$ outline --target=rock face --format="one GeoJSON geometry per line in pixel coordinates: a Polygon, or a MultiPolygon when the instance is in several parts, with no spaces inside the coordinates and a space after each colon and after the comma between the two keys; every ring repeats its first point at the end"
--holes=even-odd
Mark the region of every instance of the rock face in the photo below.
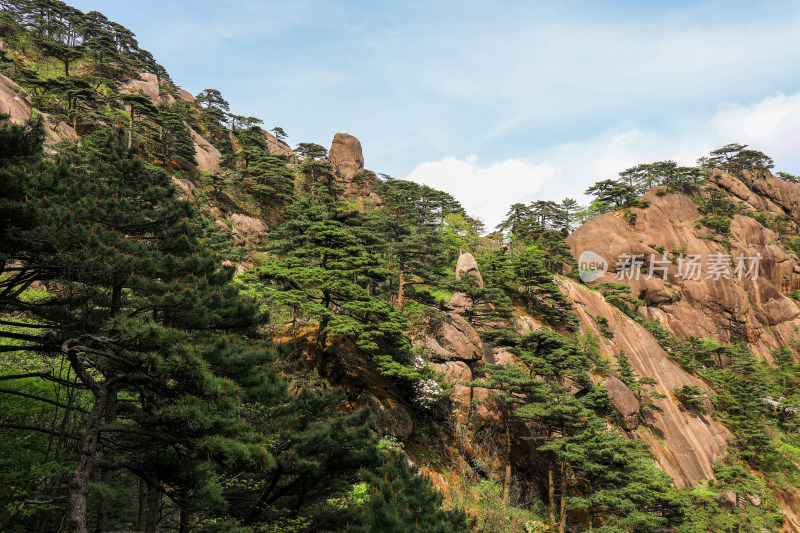
{"type": "Polygon", "coordinates": [[[640,401],[628,387],[627,385],[614,376],[608,376],[603,380],[602,385],[607,388],[608,394],[618,413],[620,427],[628,431],[635,430],[638,426],[639,419],[640,401]]]}
{"type": "Polygon", "coordinates": [[[32,107],[28,99],[24,96],[25,92],[20,86],[8,78],[0,74],[0,113],[6,114],[10,115],[11,122],[18,124],[22,124],[31,117],[32,107]]]}
{"type": "MultiPolygon", "coordinates": [[[[630,319],[606,301],[599,293],[568,279],[558,280],[562,291],[574,305],[582,333],[591,332],[600,340],[599,352],[606,357],[612,357],[621,351],[625,353],[638,376],[648,376],[659,382],[650,389],[664,394],[667,398],[653,401],[663,412],[649,413],[646,420],[652,431],[640,428],[631,431],[629,437],[644,439],[652,447],[659,466],[673,478],[678,487],[693,486],[701,480],[713,478],[712,464],[723,457],[726,451],[729,432],[708,416],[689,412],[672,397],[672,390],[687,385],[694,385],[708,393],[708,387],[702,381],[690,375],[673,362],[651,334],[644,327],[630,319]],[[602,335],[593,317],[598,315],[608,318],[609,330],[614,331],[614,339],[608,339],[602,335]]],[[[623,402],[624,394],[623,390],[614,402],[622,412],[630,416],[633,405],[629,398],[623,402]]]]}
{"type": "MultiPolygon", "coordinates": [[[[173,176],[171,178],[172,183],[177,189],[181,191],[183,198],[192,198],[196,197],[196,193],[194,191],[196,187],[191,181],[185,179],[181,179],[173,176]]],[[[215,222],[219,223],[219,220],[215,220],[215,222]]]]}
{"type": "Polygon", "coordinates": [[[361,142],[355,137],[346,133],[336,133],[328,154],[328,159],[345,189],[345,196],[351,199],[361,198],[369,196],[377,203],[380,199],[370,191],[370,184],[378,179],[373,173],[365,171],[361,142]]]}
{"type": "MultiPolygon", "coordinates": [[[[656,188],[644,195],[650,207],[630,209],[634,217],[623,218],[620,212],[607,213],[577,229],[567,240],[575,257],[588,250],[597,253],[608,262],[609,270],[598,282],[621,282],[630,286],[632,295],[641,298],[645,304],[639,311],[648,319],[658,319],[663,327],[679,338],[693,337],[711,338],[721,343],[746,342],[757,356],[770,361],[773,348],[791,344],[800,328],[800,306],[786,294],[800,287],[800,259],[779,246],[781,236],[752,217],[739,214],[733,216],[728,237],[715,234],[698,221],[703,217],[690,197],[656,188]],[[638,280],[634,274],[618,280],[615,271],[621,254],[640,254],[649,259],[652,253],[666,269],[667,280],[663,280],[663,271],[658,271],[648,280],[649,268],[644,266],[638,280]],[[701,255],[701,279],[683,279],[677,275],[680,253],[701,255]],[[721,258],[723,275],[709,277],[709,258],[715,255],[721,258]],[[760,258],[758,276],[746,272],[756,257],[760,258]],[[745,259],[741,277],[736,272],[740,256],[745,259]]],[[[656,389],[669,397],[656,402],[665,412],[648,415],[647,421],[653,428],[652,434],[639,428],[635,433],[651,445],[661,467],[673,477],[678,485],[690,485],[711,476],[710,464],[724,452],[726,431],[707,417],[686,411],[672,400],[671,391],[683,384],[694,384],[706,390],[705,385],[686,374],[668,359],[655,340],[649,333],[614,309],[603,309],[602,297],[578,284],[564,281],[571,300],[576,302],[582,331],[597,331],[587,313],[607,317],[615,340],[601,340],[609,355],[619,348],[626,353],[636,372],[660,381],[656,389]]],[[[780,217],[800,222],[800,184],[783,181],[770,174],[743,172],[734,176],[715,169],[709,181],[742,211],[765,219],[780,217]]],[[[787,518],[785,530],[800,532],[800,492],[775,490],[775,496],[787,518]]]]}
{"type": "Polygon", "coordinates": [[[230,216],[230,220],[233,226],[233,231],[234,235],[238,234],[250,237],[263,235],[268,231],[268,227],[262,220],[240,214],[234,214],[230,216]]]}
{"type": "MultiPolygon", "coordinates": [[[[484,288],[484,283],[478,265],[474,257],[471,253],[462,253],[457,262],[455,276],[457,280],[463,279],[468,275],[474,276],[473,283],[475,287],[484,288]]],[[[472,304],[466,294],[459,292],[453,295],[449,302],[449,306],[459,313],[469,309],[472,304]]],[[[492,309],[492,304],[483,304],[492,309]]]]}
{"type": "Polygon", "coordinates": [[[275,155],[284,155],[288,156],[293,159],[294,153],[288,144],[282,141],[280,141],[273,135],[266,131],[263,131],[267,139],[267,147],[270,154],[275,155]]]}
{"type": "Polygon", "coordinates": [[[486,352],[486,348],[477,331],[459,314],[455,312],[448,312],[435,321],[429,324],[426,332],[416,338],[416,344],[424,346],[430,359],[437,362],[448,361],[476,361],[481,360],[486,352]]]}
{"type": "MultiPolygon", "coordinates": [[[[21,125],[32,117],[32,105],[23,89],[17,84],[8,78],[0,74],[0,114],[7,114],[11,123],[21,125]]],[[[47,114],[42,114],[46,136],[45,144],[49,146],[63,140],[68,140],[76,144],[78,138],[76,131],[70,126],[61,120],[54,127],[47,114]]]]}
{"type": "MultiPolygon", "coordinates": [[[[175,102],[175,98],[170,94],[161,94],[158,78],[155,74],[149,73],[140,73],[141,80],[130,80],[125,83],[121,89],[136,93],[140,90],[150,97],[155,105],[163,103],[171,104],[175,102]]],[[[195,99],[189,95],[193,100],[195,99]]]]}
{"type": "Polygon", "coordinates": [[[466,273],[475,276],[474,285],[480,288],[484,288],[484,284],[477,262],[471,253],[464,253],[459,256],[456,267],[456,272],[455,274],[456,280],[461,280],[466,273]]]}
{"type": "Polygon", "coordinates": [[[470,406],[473,394],[473,389],[462,384],[472,381],[473,377],[471,370],[466,363],[459,361],[449,361],[444,363],[431,363],[431,366],[437,371],[445,374],[445,380],[449,383],[453,385],[453,391],[450,397],[452,403],[455,411],[456,421],[459,424],[465,424],[468,420],[470,406]]]}
{"type": "Polygon", "coordinates": [[[190,127],[190,131],[195,148],[195,158],[198,163],[198,168],[214,173],[219,170],[219,163],[222,156],[220,151],[212,145],[190,127]]]}
{"type": "MultiPolygon", "coordinates": [[[[632,288],[632,295],[642,298],[647,305],[642,310],[647,318],[660,320],[663,326],[679,337],[711,337],[723,343],[742,341],[749,343],[756,354],[768,359],[772,349],[790,342],[800,324],[800,306],[785,294],[800,285],[800,260],[776,244],[780,236],[748,216],[734,215],[731,225],[730,250],[697,221],[703,216],[689,197],[681,194],[668,194],[662,197],[653,190],[643,197],[651,203],[647,209],[631,209],[636,215],[635,224],[629,224],[619,212],[607,213],[577,229],[567,240],[576,258],[588,249],[608,260],[609,270],[598,282],[617,282],[618,258],[623,254],[640,254],[663,261],[662,246],[667,259],[667,280],[662,279],[663,272],[657,270],[649,280],[647,268],[637,279],[621,279],[632,288]],[[699,281],[678,278],[678,254],[701,254],[704,267],[699,281]],[[729,265],[727,271],[728,279],[706,279],[710,257],[720,253],[729,265]],[[760,259],[758,279],[744,273],[758,255],[760,259]],[[745,259],[742,280],[734,272],[741,254],[745,259]]],[[[714,177],[720,188],[752,210],[766,210],[775,215],[800,216],[797,204],[800,197],[800,184],[789,183],[770,177],[748,183],[719,172],[714,177]],[[774,201],[754,194],[751,187],[774,194],[774,201]]]]}
{"type": "Polygon", "coordinates": [[[364,170],[364,162],[361,144],[357,138],[347,133],[336,133],[333,140],[328,156],[330,163],[338,170],[339,176],[343,179],[346,184],[350,183],[355,175],[364,170]]]}

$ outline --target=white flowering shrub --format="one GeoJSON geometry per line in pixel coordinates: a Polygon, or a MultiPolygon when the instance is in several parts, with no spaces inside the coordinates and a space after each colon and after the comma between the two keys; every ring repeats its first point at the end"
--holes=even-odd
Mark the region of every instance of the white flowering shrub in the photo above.
{"type": "Polygon", "coordinates": [[[434,379],[422,379],[414,385],[415,396],[414,401],[421,407],[425,409],[431,408],[443,395],[443,390],[440,384],[434,379]]]}

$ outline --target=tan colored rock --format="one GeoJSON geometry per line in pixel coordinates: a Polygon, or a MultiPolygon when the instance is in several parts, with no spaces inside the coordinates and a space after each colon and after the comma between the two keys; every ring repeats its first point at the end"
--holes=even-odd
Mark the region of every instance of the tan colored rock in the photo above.
{"type": "MultiPolygon", "coordinates": [[[[747,341],[755,353],[768,360],[773,348],[790,343],[800,325],[800,306],[784,294],[800,282],[800,275],[797,271],[800,259],[783,251],[776,243],[780,236],[749,217],[734,215],[731,225],[730,252],[718,241],[702,237],[709,232],[695,223],[703,216],[689,197],[681,194],[656,195],[655,190],[644,196],[651,205],[645,209],[631,209],[637,216],[632,226],[617,212],[607,213],[577,229],[567,240],[575,257],[587,250],[597,253],[609,262],[609,272],[598,281],[619,282],[616,276],[617,258],[622,254],[643,254],[648,259],[652,253],[659,261],[663,256],[648,245],[663,246],[669,260],[675,257],[670,251],[684,250],[688,254],[701,254],[705,264],[711,254],[729,254],[732,258],[761,256],[759,278],[744,276],[740,281],[735,274],[735,264],[729,268],[730,279],[705,279],[708,273],[704,270],[700,281],[678,279],[677,264],[669,265],[666,283],[658,270],[650,280],[647,272],[640,273],[639,279],[622,279],[632,288],[631,295],[645,299],[646,307],[641,310],[648,319],[657,319],[677,337],[712,337],[723,343],[747,341]]],[[[745,193],[751,189],[741,181],[728,175],[717,175],[718,181],[724,181],[728,190],[733,190],[748,201],[753,209],[772,209],[776,216],[787,212],[800,216],[790,196],[793,192],[800,195],[800,185],[769,179],[761,180],[760,186],[776,195],[776,202],[763,202],[745,193]]]]}
{"type": "Polygon", "coordinates": [[[454,293],[448,303],[448,306],[457,312],[462,312],[467,310],[471,306],[471,302],[465,293],[457,292],[459,293],[454,293]]]}
{"type": "Polygon", "coordinates": [[[472,381],[473,377],[470,368],[464,362],[458,361],[449,361],[444,363],[431,363],[431,366],[437,371],[445,374],[445,380],[449,383],[453,385],[453,391],[450,397],[454,410],[457,424],[465,424],[468,420],[472,396],[472,388],[461,384],[472,381]]]}
{"type": "Polygon", "coordinates": [[[62,121],[58,123],[55,129],[55,133],[63,140],[68,140],[74,143],[78,143],[78,136],[75,130],[69,125],[62,121]]]}
{"type": "Polygon", "coordinates": [[[329,162],[337,169],[340,176],[346,184],[350,183],[355,175],[364,170],[364,162],[361,144],[357,138],[347,133],[336,133],[333,140],[328,155],[329,162]]]}
{"type": "Polygon", "coordinates": [[[329,161],[335,169],[337,176],[343,184],[345,189],[345,196],[352,199],[372,196],[370,189],[371,184],[379,179],[373,173],[365,171],[361,142],[354,136],[344,133],[337,133],[334,137],[328,156],[329,161]]]}
{"type": "Polygon", "coordinates": [[[472,381],[472,373],[468,365],[461,361],[449,361],[442,363],[431,363],[431,366],[437,371],[445,374],[445,380],[449,383],[462,383],[472,381]]]}
{"type": "Polygon", "coordinates": [[[0,73],[0,113],[6,114],[10,115],[10,121],[15,124],[22,124],[31,117],[32,109],[32,105],[25,95],[25,91],[17,84],[5,76],[0,73]]]}
{"type": "Polygon", "coordinates": [[[192,198],[196,197],[195,189],[196,189],[195,185],[190,181],[186,179],[182,179],[172,176],[171,179],[173,185],[182,192],[182,196],[186,198],[192,198]]]}
{"type": "Polygon", "coordinates": [[[484,284],[477,262],[471,253],[464,253],[459,256],[455,271],[455,276],[456,280],[461,280],[464,276],[464,274],[470,274],[475,276],[475,287],[483,288],[484,284]]]}
{"type": "Polygon", "coordinates": [[[400,404],[393,400],[387,398],[382,400],[371,394],[363,394],[359,399],[359,403],[370,409],[369,422],[372,429],[378,433],[384,435],[390,435],[399,438],[406,438],[413,432],[414,426],[413,422],[407,411],[400,404]]]}
{"type": "Polygon", "coordinates": [[[454,312],[450,312],[443,315],[443,319],[434,332],[428,335],[426,346],[439,346],[430,352],[431,359],[448,360],[476,361],[483,358],[485,351],[485,347],[477,331],[460,315],[454,312]]]}
{"type": "Polygon", "coordinates": [[[502,347],[497,348],[492,348],[486,351],[483,360],[488,364],[512,364],[523,365],[524,363],[515,355],[506,348],[502,347]]]}
{"type": "Polygon", "coordinates": [[[544,326],[536,319],[527,314],[517,310],[515,310],[513,314],[513,324],[516,332],[521,335],[525,335],[531,332],[544,329],[544,326]]]}
{"type": "Polygon", "coordinates": [[[689,412],[681,407],[673,397],[672,390],[687,385],[694,385],[708,393],[708,388],[705,383],[687,373],[671,360],[655,339],[644,327],[628,318],[610,304],[597,292],[566,278],[558,278],[559,285],[570,301],[574,303],[581,331],[594,333],[598,337],[600,354],[616,354],[623,351],[638,375],[651,377],[659,383],[651,388],[667,397],[654,402],[663,412],[648,415],[647,422],[664,446],[646,432],[633,431],[632,438],[644,438],[653,448],[659,466],[673,478],[679,487],[693,486],[703,479],[711,479],[713,475],[712,464],[723,457],[726,452],[729,432],[707,415],[689,412]],[[615,334],[613,340],[603,337],[593,317],[598,315],[608,318],[609,327],[615,334]]]}
{"type": "Polygon", "coordinates": [[[179,96],[181,100],[188,102],[193,102],[195,101],[195,97],[189,92],[179,87],[178,92],[179,96]]]}
{"type": "Polygon", "coordinates": [[[279,140],[273,135],[267,131],[263,131],[267,139],[267,147],[270,154],[275,155],[285,155],[294,158],[294,153],[290,146],[284,142],[279,140]]]}
{"type": "Polygon", "coordinates": [[[189,127],[195,147],[195,158],[198,163],[198,168],[204,169],[213,174],[219,171],[219,163],[222,156],[220,151],[195,131],[189,127]]]}
{"type": "Polygon", "coordinates": [[[607,389],[609,397],[617,410],[620,426],[624,429],[629,431],[634,430],[638,427],[639,419],[640,402],[634,393],[629,389],[627,385],[614,376],[608,376],[603,380],[602,385],[607,389]]]}
{"type": "Polygon", "coordinates": [[[234,228],[234,234],[241,234],[247,236],[252,236],[265,234],[268,230],[267,225],[262,220],[240,214],[234,214],[230,216],[230,221],[234,228]]]}
{"type": "Polygon", "coordinates": [[[121,90],[135,93],[140,90],[150,97],[154,105],[164,103],[171,104],[175,102],[175,98],[169,94],[161,94],[158,78],[155,74],[149,73],[140,73],[141,80],[130,80],[123,84],[121,90]]]}

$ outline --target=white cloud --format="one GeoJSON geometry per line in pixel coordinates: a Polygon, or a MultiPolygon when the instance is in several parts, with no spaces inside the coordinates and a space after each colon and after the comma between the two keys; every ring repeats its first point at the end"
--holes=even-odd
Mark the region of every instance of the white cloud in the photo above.
{"type": "Polygon", "coordinates": [[[777,95],[747,106],[737,105],[723,105],[712,119],[711,123],[718,139],[728,139],[724,142],[738,142],[749,145],[754,149],[760,150],[775,159],[777,169],[795,172],[800,169],[800,108],[800,93],[789,95],[778,93],[777,95]]]}
{"type": "Polygon", "coordinates": [[[490,230],[501,220],[511,204],[518,201],[527,202],[532,200],[544,181],[552,178],[558,170],[548,163],[535,165],[521,159],[510,159],[487,166],[481,166],[478,162],[478,155],[471,154],[464,158],[446,157],[439,161],[422,163],[411,172],[408,179],[448,192],[456,197],[470,214],[482,218],[490,230]]]}
{"type": "Polygon", "coordinates": [[[555,200],[571,197],[587,203],[583,193],[595,181],[617,177],[619,172],[637,164],[670,159],[684,165],[693,165],[699,157],[718,147],[734,142],[746,144],[774,158],[777,170],[799,173],[800,167],[800,93],[790,95],[778,94],[747,106],[727,104],[721,106],[713,116],[686,123],[680,133],[671,135],[650,130],[631,129],[619,132],[607,132],[585,142],[560,144],[528,159],[510,159],[494,164],[480,165],[476,154],[460,159],[452,156],[418,165],[406,178],[452,193],[471,214],[483,218],[489,230],[502,220],[510,205],[516,202],[527,203],[534,199],[555,200]]]}

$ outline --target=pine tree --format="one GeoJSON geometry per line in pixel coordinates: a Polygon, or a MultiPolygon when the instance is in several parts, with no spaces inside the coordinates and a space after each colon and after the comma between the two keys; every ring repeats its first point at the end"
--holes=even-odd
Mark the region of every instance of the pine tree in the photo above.
{"type": "MultiPolygon", "coordinates": [[[[7,310],[25,313],[44,327],[32,335],[1,331],[2,350],[36,351],[57,363],[63,358],[78,380],[66,381],[49,371],[23,375],[51,381],[66,387],[87,389],[89,396],[85,426],[79,432],[81,448],[69,487],[69,527],[76,532],[86,531],[88,486],[94,471],[126,469],[152,487],[209,487],[203,495],[193,494],[193,506],[221,505],[219,494],[212,489],[220,461],[273,461],[267,439],[254,432],[236,416],[240,395],[239,377],[271,373],[268,354],[235,337],[237,331],[246,332],[258,322],[255,304],[241,297],[231,282],[232,271],[224,269],[199,237],[203,224],[188,202],[177,200],[168,176],[147,171],[135,152],[128,152],[120,138],[112,138],[101,152],[71,160],[62,157],[59,163],[46,163],[34,173],[24,174],[30,197],[17,203],[35,224],[11,230],[12,258],[34,273],[36,279],[57,283],[59,288],[34,306],[17,297],[3,302],[7,310]]],[[[188,505],[180,489],[173,492],[179,505],[188,505]]]]}
{"type": "Polygon", "coordinates": [[[339,519],[340,524],[336,531],[348,531],[360,533],[379,531],[390,533],[404,533],[410,531],[423,531],[435,533],[456,533],[470,530],[470,522],[464,513],[457,511],[446,511],[441,509],[442,498],[427,479],[417,474],[416,469],[408,465],[408,459],[402,454],[391,452],[390,456],[384,458],[384,464],[373,471],[365,472],[363,484],[364,491],[360,503],[348,507],[346,515],[339,519]],[[343,517],[345,522],[341,524],[343,517]]]}
{"type": "Polygon", "coordinates": [[[510,261],[516,286],[525,299],[526,304],[530,310],[544,319],[547,323],[569,329],[573,328],[577,323],[577,319],[572,311],[572,306],[563,295],[553,280],[553,276],[545,267],[541,254],[534,249],[529,249],[524,252],[512,255],[510,261]]]}
{"type": "Polygon", "coordinates": [[[183,103],[177,102],[172,105],[162,104],[158,106],[159,112],[156,121],[161,129],[158,141],[158,154],[161,159],[165,170],[169,170],[170,166],[174,160],[178,164],[184,164],[197,165],[195,146],[187,126],[184,121],[184,114],[183,103]]]}
{"type": "Polygon", "coordinates": [[[284,326],[294,329],[300,317],[307,317],[315,323],[314,342],[316,355],[331,355],[346,345],[371,358],[377,355],[391,355],[407,358],[407,340],[401,333],[407,326],[405,319],[384,302],[373,296],[371,288],[386,279],[389,273],[380,266],[376,256],[365,249],[359,236],[360,215],[347,209],[329,196],[322,194],[319,202],[312,196],[303,197],[287,208],[287,221],[273,232],[271,250],[279,256],[256,269],[248,279],[262,286],[270,302],[290,314],[284,326]]]}
{"type": "Polygon", "coordinates": [[[531,379],[529,371],[523,366],[512,364],[493,364],[484,366],[482,370],[487,374],[486,378],[467,383],[467,386],[490,389],[490,397],[498,399],[502,402],[503,406],[505,470],[503,488],[503,501],[508,502],[511,487],[512,471],[511,457],[512,435],[512,425],[516,412],[516,408],[526,403],[526,398],[534,394],[541,386],[541,382],[531,379]]]}

